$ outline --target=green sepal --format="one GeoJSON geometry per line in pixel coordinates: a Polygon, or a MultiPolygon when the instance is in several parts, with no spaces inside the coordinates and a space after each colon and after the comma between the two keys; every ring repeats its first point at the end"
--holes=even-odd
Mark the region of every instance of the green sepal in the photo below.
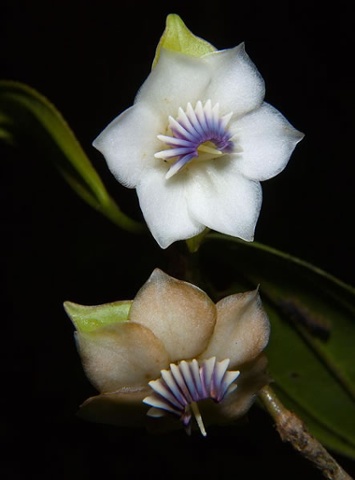
{"type": "Polygon", "coordinates": [[[218,278],[219,284],[211,284],[209,293],[217,300],[227,294],[259,287],[260,297],[271,321],[271,332],[270,341],[266,351],[272,380],[271,385],[286,407],[292,410],[304,420],[309,430],[325,447],[355,460],[355,369],[354,356],[355,326],[355,289],[324,271],[302,260],[264,245],[254,242],[250,243],[217,234],[208,234],[199,252],[203,268],[203,276],[208,282],[218,278]]]}
{"type": "Polygon", "coordinates": [[[215,47],[205,40],[194,35],[186,26],[180,17],[176,14],[168,14],[166,21],[166,27],[163,33],[156,49],[156,52],[152,67],[156,65],[162,48],[195,57],[201,57],[206,54],[215,51],[215,47]]]}
{"type": "Polygon", "coordinates": [[[127,321],[132,303],[132,301],[120,301],[94,306],[86,306],[67,301],[64,304],[64,309],[78,331],[83,333],[92,332],[102,327],[118,323],[127,321]]]}

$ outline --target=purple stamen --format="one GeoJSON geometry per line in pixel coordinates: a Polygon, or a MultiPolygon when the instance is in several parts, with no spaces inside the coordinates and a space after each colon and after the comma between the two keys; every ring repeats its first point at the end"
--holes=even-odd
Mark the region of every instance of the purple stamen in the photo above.
{"type": "Polygon", "coordinates": [[[169,117],[169,128],[172,135],[158,135],[158,139],[162,141],[168,148],[156,153],[154,157],[169,161],[170,167],[166,176],[167,179],[174,175],[195,158],[207,159],[216,158],[222,154],[233,152],[234,146],[231,134],[227,127],[232,115],[231,113],[220,117],[219,110],[219,104],[212,106],[211,100],[207,100],[204,105],[199,101],[196,103],[195,110],[189,102],[185,112],[180,106],[177,118],[169,117]],[[209,148],[202,148],[207,143],[209,148]]]}
{"type": "Polygon", "coordinates": [[[239,371],[227,371],[229,360],[217,361],[215,357],[205,360],[200,363],[195,359],[188,361],[183,360],[177,364],[170,364],[170,370],[161,370],[161,377],[148,383],[154,392],[142,401],[152,407],[147,414],[151,416],[160,416],[159,410],[165,411],[179,417],[185,427],[189,427],[190,421],[193,414],[203,435],[206,434],[198,407],[198,402],[209,398],[218,403],[227,395],[237,387],[234,382],[239,375],[239,371]]]}

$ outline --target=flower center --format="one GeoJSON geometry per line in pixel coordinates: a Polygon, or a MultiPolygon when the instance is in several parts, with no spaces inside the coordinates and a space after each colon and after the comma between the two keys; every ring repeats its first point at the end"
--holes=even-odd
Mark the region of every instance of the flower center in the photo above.
{"type": "Polygon", "coordinates": [[[156,380],[150,381],[149,384],[154,393],[146,398],[142,401],[152,407],[147,413],[149,416],[158,417],[162,416],[167,412],[179,417],[188,433],[191,431],[191,420],[193,415],[203,436],[206,436],[206,432],[198,406],[198,402],[209,398],[218,403],[222,401],[225,396],[238,387],[234,382],[239,375],[240,371],[228,371],[229,359],[218,362],[215,356],[207,360],[204,360],[200,363],[195,359],[188,361],[183,360],[177,364],[170,364],[170,370],[161,370],[161,377],[156,380]]]}
{"type": "Polygon", "coordinates": [[[158,139],[162,141],[168,148],[156,153],[154,157],[162,159],[170,163],[170,167],[166,175],[167,180],[178,172],[193,159],[207,160],[216,158],[226,153],[230,153],[233,149],[232,135],[227,127],[232,115],[232,113],[220,117],[218,102],[213,108],[211,100],[207,100],[204,105],[199,100],[194,109],[189,102],[185,111],[179,107],[178,116],[176,119],[169,115],[169,122],[168,135],[158,135],[158,139]]]}

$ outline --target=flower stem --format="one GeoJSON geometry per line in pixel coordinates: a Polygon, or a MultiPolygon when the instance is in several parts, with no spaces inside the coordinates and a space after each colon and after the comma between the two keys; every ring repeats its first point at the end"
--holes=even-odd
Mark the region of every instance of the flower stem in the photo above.
{"type": "Polygon", "coordinates": [[[210,230],[206,227],[202,232],[194,237],[191,238],[186,240],[186,244],[188,249],[190,253],[194,253],[197,252],[205,237],[209,232],[210,230]]]}
{"type": "Polygon", "coordinates": [[[329,480],[353,480],[342,468],[317,439],[312,436],[301,419],[297,417],[294,413],[285,408],[275,393],[269,386],[264,386],[259,393],[259,397],[267,411],[275,421],[276,428],[283,442],[290,442],[294,449],[311,462],[320,470],[325,478],[329,480]]]}

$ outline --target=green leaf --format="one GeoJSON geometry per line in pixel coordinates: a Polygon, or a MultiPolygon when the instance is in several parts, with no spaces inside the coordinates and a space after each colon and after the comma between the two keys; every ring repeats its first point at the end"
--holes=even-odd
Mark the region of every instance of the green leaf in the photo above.
{"type": "Polygon", "coordinates": [[[26,151],[40,147],[39,154],[54,164],[69,184],[84,201],[104,215],[117,225],[126,230],[133,232],[140,232],[144,231],[143,225],[129,218],[122,212],[106,190],[99,176],[67,123],[55,107],[43,96],[35,90],[24,84],[10,81],[0,81],[0,140],[15,146],[24,147],[26,151]]]}
{"type": "Polygon", "coordinates": [[[355,289],[308,263],[258,243],[248,243],[220,235],[213,234],[208,236],[200,251],[204,265],[209,266],[205,274],[212,278],[223,278],[234,291],[253,288],[260,284],[260,294],[271,321],[271,338],[267,350],[270,372],[273,379],[272,387],[286,406],[303,418],[311,432],[329,449],[355,459],[355,289]]]}
{"type": "Polygon", "coordinates": [[[67,314],[72,321],[76,329],[81,332],[91,332],[101,327],[121,322],[127,321],[132,302],[133,301],[120,301],[94,306],[84,306],[68,301],[64,303],[64,307],[67,314]]]}
{"type": "Polygon", "coordinates": [[[216,50],[210,43],[194,35],[186,26],[179,16],[175,14],[168,14],[166,21],[166,27],[157,46],[155,57],[153,63],[153,68],[156,64],[160,54],[161,48],[163,48],[191,56],[200,57],[208,53],[210,53],[216,50]]]}

